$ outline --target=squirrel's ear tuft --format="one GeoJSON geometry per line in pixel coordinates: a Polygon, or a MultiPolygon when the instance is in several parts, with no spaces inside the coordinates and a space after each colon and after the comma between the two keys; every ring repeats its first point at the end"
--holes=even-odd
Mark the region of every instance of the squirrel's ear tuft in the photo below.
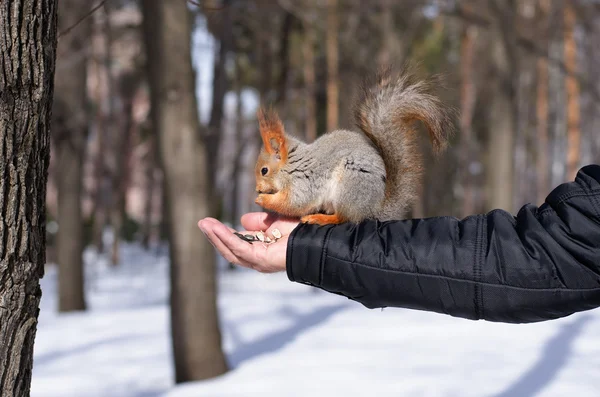
{"type": "Polygon", "coordinates": [[[275,111],[271,110],[266,110],[262,107],[258,110],[257,115],[261,137],[266,151],[270,154],[278,157],[284,163],[287,159],[287,148],[283,124],[275,111]]]}

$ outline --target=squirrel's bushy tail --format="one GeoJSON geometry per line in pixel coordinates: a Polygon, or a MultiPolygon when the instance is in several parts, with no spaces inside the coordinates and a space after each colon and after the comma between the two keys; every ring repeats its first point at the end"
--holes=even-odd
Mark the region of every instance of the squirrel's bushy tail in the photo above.
{"type": "Polygon", "coordinates": [[[364,82],[354,109],[354,117],[358,126],[374,143],[380,149],[386,168],[386,193],[381,215],[381,219],[397,219],[403,216],[417,198],[423,167],[422,160],[418,145],[417,130],[413,122],[418,120],[424,123],[428,130],[434,153],[438,154],[445,149],[454,131],[454,126],[452,118],[454,110],[446,105],[436,96],[430,92],[435,79],[425,80],[418,79],[408,65],[399,72],[389,66],[380,70],[375,76],[374,80],[364,82]]]}

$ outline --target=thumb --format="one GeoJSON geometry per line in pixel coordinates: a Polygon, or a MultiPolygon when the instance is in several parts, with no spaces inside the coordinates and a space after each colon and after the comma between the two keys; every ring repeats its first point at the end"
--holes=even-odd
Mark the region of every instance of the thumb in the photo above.
{"type": "Polygon", "coordinates": [[[270,227],[273,222],[277,220],[277,216],[264,212],[253,212],[245,214],[241,217],[241,224],[244,229],[250,231],[266,230],[270,227]]]}

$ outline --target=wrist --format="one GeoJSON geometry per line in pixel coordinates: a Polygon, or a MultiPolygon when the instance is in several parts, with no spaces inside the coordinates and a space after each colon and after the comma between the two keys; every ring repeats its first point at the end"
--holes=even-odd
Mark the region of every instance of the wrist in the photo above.
{"type": "Polygon", "coordinates": [[[323,226],[300,223],[290,234],[287,242],[286,259],[286,273],[290,281],[313,286],[320,286],[322,281],[322,268],[326,253],[327,241],[332,226],[323,226]]]}

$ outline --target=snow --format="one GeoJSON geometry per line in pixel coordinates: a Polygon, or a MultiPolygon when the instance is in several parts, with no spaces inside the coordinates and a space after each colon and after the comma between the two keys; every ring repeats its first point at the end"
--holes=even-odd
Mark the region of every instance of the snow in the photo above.
{"type": "Polygon", "coordinates": [[[134,244],[122,244],[123,265],[112,269],[105,257],[96,257],[92,249],[85,252],[88,311],[61,315],[56,312],[57,296],[57,266],[49,264],[42,282],[43,297],[35,346],[31,396],[35,397],[152,396],[180,397],[317,396],[521,397],[596,396],[600,394],[600,309],[579,313],[559,320],[527,325],[515,325],[465,320],[432,313],[398,309],[370,310],[345,298],[288,281],[285,273],[266,275],[243,269],[219,272],[219,305],[224,349],[233,370],[213,380],[174,385],[171,360],[168,297],[168,263],[165,250],[147,252],[134,244]]]}

